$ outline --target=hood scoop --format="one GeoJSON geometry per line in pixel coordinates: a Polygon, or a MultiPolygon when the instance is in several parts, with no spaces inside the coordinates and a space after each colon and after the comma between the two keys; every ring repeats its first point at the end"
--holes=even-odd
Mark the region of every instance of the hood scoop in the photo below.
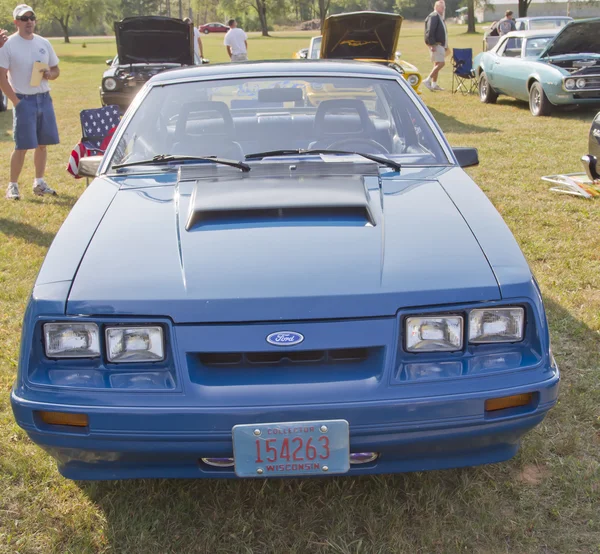
{"type": "Polygon", "coordinates": [[[376,221],[369,204],[369,192],[362,176],[326,177],[317,181],[302,178],[290,179],[252,179],[254,178],[211,181],[197,180],[191,198],[186,230],[190,231],[213,224],[255,227],[275,224],[288,225],[292,224],[311,225],[362,226],[376,226],[376,221]]]}

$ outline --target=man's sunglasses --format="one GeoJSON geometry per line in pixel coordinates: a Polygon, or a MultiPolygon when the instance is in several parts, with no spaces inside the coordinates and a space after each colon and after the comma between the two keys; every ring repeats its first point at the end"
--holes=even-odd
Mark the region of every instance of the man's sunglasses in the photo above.
{"type": "Polygon", "coordinates": [[[19,20],[25,22],[30,21],[34,21],[36,20],[36,16],[34,15],[29,16],[25,15],[17,18],[19,20]]]}

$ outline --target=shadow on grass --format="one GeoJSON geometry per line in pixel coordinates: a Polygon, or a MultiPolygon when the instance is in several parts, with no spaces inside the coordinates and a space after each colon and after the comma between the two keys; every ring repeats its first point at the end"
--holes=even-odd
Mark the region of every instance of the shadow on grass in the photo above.
{"type": "MultiPolygon", "coordinates": [[[[600,109],[600,104],[593,106],[580,106],[573,105],[567,106],[553,107],[550,117],[556,118],[573,120],[578,121],[591,122],[600,109]]],[[[531,116],[529,108],[529,104],[525,101],[504,97],[500,97],[497,102],[497,104],[521,109],[534,119],[534,116],[531,116]]]]}
{"type": "Polygon", "coordinates": [[[54,234],[42,231],[36,227],[29,224],[20,222],[5,218],[0,218],[0,233],[4,234],[4,235],[22,239],[29,243],[34,243],[40,246],[48,248],[54,238],[54,234]]]}
{"type": "Polygon", "coordinates": [[[10,109],[4,112],[0,112],[0,142],[13,142],[12,132],[13,122],[12,110],[10,109]]]}
{"type": "MultiPolygon", "coordinates": [[[[524,437],[524,449],[511,461],[478,467],[384,476],[338,477],[324,479],[240,480],[135,480],[116,482],[79,482],[78,486],[101,513],[100,518],[107,523],[103,533],[112,547],[131,553],[186,552],[284,552],[288,553],[361,552],[452,552],[461,550],[493,552],[499,544],[509,544],[514,552],[537,552],[541,546],[555,552],[593,549],[597,535],[581,533],[578,522],[595,518],[594,485],[577,465],[594,434],[594,408],[600,400],[600,391],[594,383],[582,381],[579,387],[562,391],[562,404],[552,410],[545,423],[524,437]],[[554,512],[538,501],[540,496],[551,495],[555,509],[568,511],[569,517],[557,525],[554,512]],[[537,467],[544,467],[539,482],[528,483],[523,475],[537,467]],[[531,534],[531,520],[544,533],[531,534]],[[578,491],[579,501],[573,502],[573,490],[578,491]],[[580,469],[573,472],[571,463],[580,469]]],[[[596,333],[552,300],[546,302],[554,338],[554,354],[565,367],[584,367],[598,357],[599,351],[596,333]],[[574,343],[585,352],[568,351],[574,343]]]]}
{"type": "Polygon", "coordinates": [[[466,134],[473,133],[488,133],[501,132],[497,129],[492,127],[486,127],[462,121],[453,116],[447,115],[429,106],[429,109],[436,120],[442,128],[445,133],[462,133],[466,134]]]}

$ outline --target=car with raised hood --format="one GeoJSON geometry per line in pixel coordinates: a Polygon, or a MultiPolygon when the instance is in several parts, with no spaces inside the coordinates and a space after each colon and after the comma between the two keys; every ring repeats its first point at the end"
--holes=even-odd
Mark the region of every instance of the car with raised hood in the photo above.
{"type": "Polygon", "coordinates": [[[571,21],[559,30],[551,29],[532,31],[516,31],[503,36],[494,48],[475,57],[473,66],[479,81],[479,92],[481,103],[495,103],[500,94],[528,101],[533,116],[550,116],[555,106],[570,106],[600,105],[600,18],[571,21]]]}
{"type": "Polygon", "coordinates": [[[489,200],[462,168],[479,163],[475,148],[451,148],[426,106],[398,72],[382,65],[350,61],[299,60],[218,65],[162,72],[147,83],[125,115],[97,169],[97,176],[79,199],[53,241],[36,280],[24,317],[17,377],[10,396],[15,418],[32,440],[56,458],[61,474],[72,479],[319,476],[406,472],[499,462],[515,455],[522,435],[539,424],[558,399],[559,372],[552,355],[541,292],[512,234],[489,200]],[[315,106],[307,96],[314,89],[333,91],[315,106]]]}
{"type": "Polygon", "coordinates": [[[319,57],[325,59],[347,59],[384,64],[398,71],[418,93],[422,77],[417,67],[401,58],[401,54],[397,49],[403,18],[398,14],[379,12],[362,11],[332,15],[326,18],[323,30],[322,40],[317,42],[314,37],[311,41],[309,58],[316,57],[311,53],[320,45],[319,57]]]}
{"type": "Polygon", "coordinates": [[[187,65],[201,64],[202,60],[195,59],[193,40],[193,28],[181,19],[154,16],[130,17],[114,23],[117,53],[113,59],[107,60],[108,69],[104,72],[100,89],[101,105],[117,105],[124,111],[142,87],[151,77],[163,71],[187,65]]]}

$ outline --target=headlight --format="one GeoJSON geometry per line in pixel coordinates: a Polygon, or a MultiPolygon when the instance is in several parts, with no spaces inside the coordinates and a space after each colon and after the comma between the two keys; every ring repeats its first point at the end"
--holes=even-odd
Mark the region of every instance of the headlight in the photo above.
{"type": "Polygon", "coordinates": [[[575,79],[567,79],[565,82],[565,88],[568,89],[574,89],[576,85],[575,79]]]}
{"type": "Polygon", "coordinates": [[[414,87],[415,86],[419,83],[419,78],[417,75],[413,74],[412,74],[407,77],[407,79],[408,83],[412,86],[414,87]]]}
{"type": "Polygon", "coordinates": [[[580,79],[577,79],[576,84],[577,88],[582,89],[580,88],[585,88],[586,84],[586,80],[582,78],[578,78],[580,79]]]}
{"type": "Polygon", "coordinates": [[[47,356],[51,358],[79,358],[86,357],[91,358],[100,356],[99,341],[99,333],[98,326],[94,323],[46,323],[43,327],[44,333],[45,351],[47,356]]]}
{"type": "Polygon", "coordinates": [[[469,315],[469,342],[477,343],[517,342],[523,340],[524,324],[525,316],[523,308],[517,307],[510,307],[508,308],[486,309],[476,309],[471,311],[469,315]]]}
{"type": "Polygon", "coordinates": [[[116,79],[110,77],[105,79],[104,78],[103,85],[106,91],[113,91],[117,89],[118,85],[118,83],[116,79]]]}
{"type": "Polygon", "coordinates": [[[152,327],[110,327],[106,328],[107,357],[109,362],[116,363],[143,362],[156,362],[164,359],[163,331],[161,327],[154,326],[152,327]]]}
{"type": "Polygon", "coordinates": [[[429,316],[427,317],[410,317],[406,319],[405,325],[406,351],[413,352],[457,351],[462,348],[463,338],[463,318],[460,316],[429,316]]]}

